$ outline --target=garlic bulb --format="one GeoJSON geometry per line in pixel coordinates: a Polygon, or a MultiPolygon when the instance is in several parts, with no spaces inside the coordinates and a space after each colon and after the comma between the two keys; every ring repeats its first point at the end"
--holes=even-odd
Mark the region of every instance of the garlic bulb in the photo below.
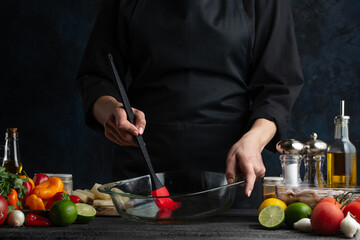
{"type": "Polygon", "coordinates": [[[355,219],[351,216],[350,212],[348,212],[346,217],[341,221],[340,228],[343,233],[344,233],[347,238],[353,238],[353,237],[356,233],[360,227],[360,226],[355,219]]]}
{"type": "Polygon", "coordinates": [[[311,223],[309,218],[303,218],[301,219],[295,223],[294,224],[294,228],[301,231],[306,232],[310,231],[312,230],[311,223]]]}

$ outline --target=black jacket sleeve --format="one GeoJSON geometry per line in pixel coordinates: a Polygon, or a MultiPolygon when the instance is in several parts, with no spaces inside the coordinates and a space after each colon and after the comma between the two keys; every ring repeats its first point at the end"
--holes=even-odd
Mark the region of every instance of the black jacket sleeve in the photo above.
{"type": "Polygon", "coordinates": [[[97,131],[103,132],[104,128],[94,117],[92,113],[94,103],[99,97],[107,95],[112,96],[119,100],[119,94],[113,79],[112,73],[107,56],[108,52],[112,54],[120,76],[122,80],[128,68],[128,15],[119,9],[126,9],[127,6],[121,6],[121,4],[127,5],[126,1],[110,0],[103,0],[97,18],[87,45],[79,71],[77,81],[77,85],[82,97],[83,110],[85,115],[85,120],[88,125],[97,131]]]}
{"type": "Polygon", "coordinates": [[[277,131],[276,135],[266,147],[270,150],[275,151],[275,144],[280,140],[286,138],[287,125],[292,107],[303,86],[303,76],[299,58],[294,29],[294,25],[290,5],[288,0],[244,0],[244,6],[253,25],[254,38],[252,66],[249,87],[250,94],[252,102],[249,125],[251,126],[254,121],[259,118],[264,118],[275,122],[277,127],[277,131]]]}

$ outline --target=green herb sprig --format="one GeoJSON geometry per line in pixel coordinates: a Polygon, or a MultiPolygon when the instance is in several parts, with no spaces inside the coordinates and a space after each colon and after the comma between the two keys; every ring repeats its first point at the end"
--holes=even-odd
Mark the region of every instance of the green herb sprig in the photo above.
{"type": "Polygon", "coordinates": [[[4,167],[0,166],[0,195],[7,199],[7,197],[10,193],[12,188],[17,190],[19,199],[23,199],[25,196],[27,192],[27,190],[25,186],[23,186],[23,183],[28,181],[28,179],[24,179],[14,174],[7,172],[6,172],[4,167]]]}

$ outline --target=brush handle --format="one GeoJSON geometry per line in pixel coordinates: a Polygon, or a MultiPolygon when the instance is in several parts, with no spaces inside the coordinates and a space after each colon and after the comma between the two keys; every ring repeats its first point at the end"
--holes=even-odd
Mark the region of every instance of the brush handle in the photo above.
{"type": "MultiPolygon", "coordinates": [[[[114,63],[112,55],[109,52],[108,56],[110,63],[120,94],[120,96],[122,99],[125,110],[127,114],[128,120],[133,124],[135,124],[135,118],[128,98],[125,90],[124,86],[121,81],[117,70],[114,63]]],[[[153,190],[156,190],[164,186],[158,178],[153,168],[148,152],[143,139],[142,135],[137,135],[136,138],[138,144],[141,150],[143,156],[147,164],[148,169],[150,173],[150,175],[152,182],[152,186],[153,190]]]]}

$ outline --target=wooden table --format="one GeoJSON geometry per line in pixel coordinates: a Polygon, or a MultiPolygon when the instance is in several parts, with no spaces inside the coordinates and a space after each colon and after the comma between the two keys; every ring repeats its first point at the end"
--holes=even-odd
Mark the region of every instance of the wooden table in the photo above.
{"type": "Polygon", "coordinates": [[[0,227],[0,239],[176,239],[238,239],[263,239],[261,240],[273,239],[345,239],[340,231],[336,236],[318,236],[314,233],[304,233],[294,230],[288,230],[284,228],[275,230],[267,230],[261,227],[257,220],[257,214],[256,210],[232,209],[221,215],[208,218],[199,221],[166,225],[147,224],[128,220],[117,217],[97,217],[89,224],[82,225],[77,223],[66,227],[28,227],[12,228],[4,225],[0,227]]]}

